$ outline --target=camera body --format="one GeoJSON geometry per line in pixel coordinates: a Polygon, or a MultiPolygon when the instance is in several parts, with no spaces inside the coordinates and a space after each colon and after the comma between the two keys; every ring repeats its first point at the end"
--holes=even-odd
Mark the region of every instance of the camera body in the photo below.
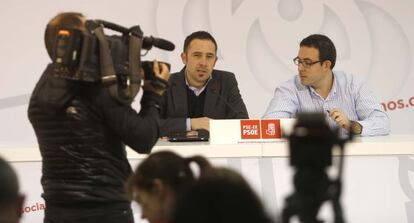
{"type": "MultiPolygon", "coordinates": [[[[53,62],[50,67],[53,67],[53,74],[56,76],[72,80],[91,82],[100,82],[101,80],[99,56],[99,43],[96,37],[89,33],[74,29],[67,29],[65,32],[59,31],[56,41],[55,55],[52,58],[53,62]]],[[[124,45],[120,37],[115,36],[107,39],[110,45],[120,46],[124,49],[124,45]],[[121,44],[111,44],[114,42],[121,42],[121,44]]],[[[117,56],[116,54],[123,51],[122,49],[116,49],[111,49],[112,58],[122,58],[122,54],[117,56]]],[[[120,67],[118,63],[116,67],[120,67]]]]}
{"type": "Polygon", "coordinates": [[[134,26],[128,29],[113,23],[108,22],[101,20],[87,20],[85,24],[85,29],[71,28],[60,27],[57,34],[52,57],[53,63],[48,66],[54,76],[77,81],[83,81],[95,83],[101,82],[108,87],[112,97],[123,103],[131,103],[141,87],[141,67],[144,71],[146,80],[144,84],[145,88],[155,92],[162,92],[167,86],[167,82],[155,76],[154,72],[152,68],[152,63],[148,62],[141,63],[141,49],[149,50],[153,46],[167,50],[173,50],[175,45],[166,40],[153,37],[144,37],[142,31],[139,26],[134,26]],[[103,28],[108,28],[123,34],[109,36],[104,34],[103,28]]]}
{"type": "MultiPolygon", "coordinates": [[[[54,71],[54,75],[64,78],[74,80],[90,82],[100,82],[102,78],[100,67],[100,57],[99,40],[93,33],[76,29],[61,29],[58,34],[56,40],[52,66],[54,71]]],[[[129,63],[128,59],[129,47],[129,42],[127,36],[123,35],[114,35],[110,36],[104,36],[108,43],[114,68],[117,75],[127,75],[129,63]]],[[[139,61],[134,62],[139,63],[139,61]]]]}
{"type": "Polygon", "coordinates": [[[297,121],[292,134],[289,136],[290,150],[290,165],[301,168],[324,169],[332,164],[332,147],[336,144],[340,142],[337,129],[331,129],[326,121],[323,113],[301,113],[297,115],[297,121]]]}

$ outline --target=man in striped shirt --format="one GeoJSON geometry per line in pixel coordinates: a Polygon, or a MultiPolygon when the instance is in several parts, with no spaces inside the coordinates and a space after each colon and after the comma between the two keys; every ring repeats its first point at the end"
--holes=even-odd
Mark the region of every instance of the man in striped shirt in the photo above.
{"type": "Polygon", "coordinates": [[[301,41],[298,55],[293,61],[298,67],[298,75],[289,80],[276,88],[274,95],[263,117],[264,119],[269,118],[294,118],[298,112],[322,112],[326,113],[328,122],[331,126],[339,126],[342,134],[352,131],[355,134],[364,136],[385,135],[389,134],[390,130],[389,118],[371,92],[364,83],[358,80],[350,74],[344,72],[332,71],[336,61],[336,50],[332,41],[326,36],[318,34],[314,34],[307,37],[301,41]]]}

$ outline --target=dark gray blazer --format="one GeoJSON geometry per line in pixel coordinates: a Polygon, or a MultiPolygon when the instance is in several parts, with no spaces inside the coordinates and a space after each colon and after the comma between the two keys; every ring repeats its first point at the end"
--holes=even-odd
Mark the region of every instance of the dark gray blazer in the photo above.
{"type": "MultiPolygon", "coordinates": [[[[206,91],[204,109],[204,116],[214,119],[248,119],[248,113],[239,91],[237,82],[233,73],[217,70],[213,70],[212,74],[212,78],[209,82],[205,90],[206,91]]],[[[169,87],[163,96],[163,100],[161,104],[162,110],[161,115],[160,128],[161,136],[169,135],[170,133],[186,131],[186,118],[188,117],[187,96],[187,87],[185,81],[185,67],[180,72],[171,74],[169,81],[169,87]]]]}

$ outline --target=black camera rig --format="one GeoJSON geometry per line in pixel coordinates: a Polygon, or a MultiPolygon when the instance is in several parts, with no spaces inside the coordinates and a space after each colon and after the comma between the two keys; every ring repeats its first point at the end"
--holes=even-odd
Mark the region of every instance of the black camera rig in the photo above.
{"type": "Polygon", "coordinates": [[[352,133],[346,138],[341,138],[338,133],[338,129],[332,129],[327,123],[324,113],[301,113],[297,115],[297,121],[292,134],[289,137],[290,165],[294,167],[295,171],[293,182],[295,191],[285,199],[285,207],[283,208],[282,219],[282,223],[288,223],[291,217],[297,215],[302,223],[321,223],[317,216],[321,205],[326,201],[331,201],[334,212],[334,223],[341,223],[345,222],[340,203],[340,197],[342,189],[342,176],[344,152],[344,144],[353,137],[352,133]],[[336,179],[331,180],[326,172],[327,167],[332,166],[332,151],[335,144],[340,148],[339,155],[338,173],[336,179]]]}
{"type": "Polygon", "coordinates": [[[145,79],[151,82],[152,88],[166,88],[167,82],[155,76],[152,69],[152,63],[147,61],[141,62],[141,50],[149,50],[154,46],[158,48],[170,51],[174,50],[174,44],[166,40],[153,37],[144,37],[142,31],[139,26],[134,26],[128,29],[113,23],[101,20],[87,20],[85,24],[86,29],[82,30],[80,29],[60,27],[54,47],[54,54],[52,57],[53,62],[49,67],[54,75],[62,78],[79,81],[94,82],[100,82],[109,88],[111,96],[122,103],[131,103],[138,92],[140,88],[142,76],[140,68],[144,69],[145,79]],[[123,35],[116,35],[108,36],[104,34],[104,27],[121,33],[123,35]]]}

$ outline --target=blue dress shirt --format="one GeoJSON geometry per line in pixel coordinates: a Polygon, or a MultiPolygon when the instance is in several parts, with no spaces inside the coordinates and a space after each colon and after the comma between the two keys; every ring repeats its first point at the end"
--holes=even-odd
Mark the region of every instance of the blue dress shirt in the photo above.
{"type": "MultiPolygon", "coordinates": [[[[322,97],[311,87],[302,85],[298,75],[284,83],[275,89],[274,95],[262,119],[277,118],[294,118],[298,112],[324,112],[328,116],[327,111],[336,108],[345,113],[350,121],[356,121],[363,126],[361,135],[365,136],[384,135],[389,134],[390,130],[389,117],[383,110],[380,104],[375,98],[372,93],[367,87],[366,84],[358,80],[351,75],[340,71],[333,72],[334,78],[333,85],[326,99],[322,97]]],[[[328,117],[328,122],[330,126],[337,126],[335,121],[328,117]]],[[[345,129],[341,128],[341,134],[347,133],[345,129]]]]}

